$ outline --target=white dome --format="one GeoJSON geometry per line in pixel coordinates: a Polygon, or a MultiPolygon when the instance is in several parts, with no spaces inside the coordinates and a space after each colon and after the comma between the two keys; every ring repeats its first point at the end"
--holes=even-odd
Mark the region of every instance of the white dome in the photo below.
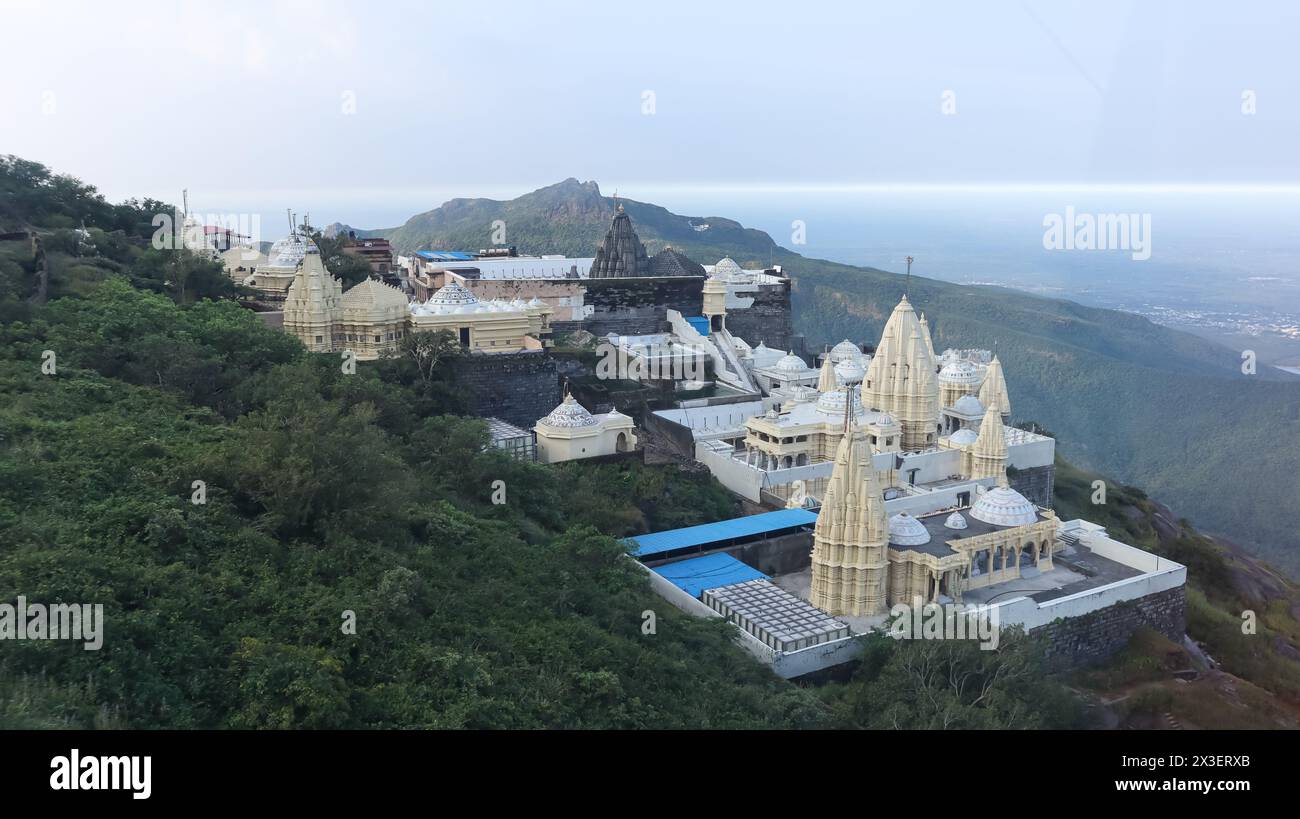
{"type": "Polygon", "coordinates": [[[460,307],[478,305],[479,301],[471,292],[459,284],[453,282],[446,285],[434,293],[425,304],[431,307],[460,307]]]}
{"type": "Polygon", "coordinates": [[[548,426],[559,428],[578,428],[595,426],[599,423],[587,410],[570,395],[566,395],[563,402],[538,423],[548,426]]]}
{"type": "Polygon", "coordinates": [[[971,385],[978,384],[981,379],[981,375],[973,365],[965,361],[958,361],[944,365],[938,375],[939,381],[950,384],[965,385],[971,385]]]}
{"type": "Polygon", "coordinates": [[[982,494],[969,510],[970,517],[983,522],[1000,526],[1018,526],[1031,524],[1038,521],[1038,514],[1035,506],[1022,495],[1016,491],[1007,487],[997,487],[982,494]]]}
{"type": "Polygon", "coordinates": [[[729,257],[725,257],[718,262],[714,266],[712,274],[714,278],[726,280],[745,276],[744,270],[733,260],[729,257]]]}
{"type": "Polygon", "coordinates": [[[853,343],[847,339],[835,345],[829,353],[829,357],[833,363],[838,364],[844,361],[857,360],[863,355],[860,349],[853,343]]]}
{"type": "Polygon", "coordinates": [[[818,412],[840,418],[844,416],[846,401],[846,395],[851,393],[853,398],[852,412],[855,417],[863,414],[863,409],[859,391],[855,389],[850,390],[838,389],[822,393],[818,399],[816,406],[818,412]]]}
{"type": "Polygon", "coordinates": [[[952,409],[959,414],[977,417],[982,417],[985,410],[984,406],[976,396],[968,394],[958,399],[953,405],[952,409]]]}
{"type": "Polygon", "coordinates": [[[862,366],[853,359],[847,359],[837,364],[834,368],[834,373],[839,384],[856,384],[862,381],[865,375],[865,371],[862,366]]]}
{"type": "Polygon", "coordinates": [[[968,529],[968,524],[964,516],[959,512],[954,511],[945,521],[944,526],[949,529],[960,530],[968,529]]]}
{"type": "Polygon", "coordinates": [[[765,344],[761,341],[752,351],[751,356],[753,363],[756,368],[765,368],[770,366],[784,357],[780,351],[767,348],[765,344]]]}
{"type": "Polygon", "coordinates": [[[978,436],[975,431],[968,428],[963,428],[953,433],[949,438],[949,442],[954,445],[965,446],[977,442],[978,436]]]}
{"type": "Polygon", "coordinates": [[[908,513],[904,512],[895,515],[889,519],[889,542],[894,545],[907,546],[917,546],[927,544],[930,540],[930,534],[922,523],[908,513]]]}
{"type": "Polygon", "coordinates": [[[879,427],[891,427],[897,425],[896,421],[892,415],[882,412],[877,417],[874,423],[879,427]]]}
{"type": "Polygon", "coordinates": [[[789,352],[776,363],[774,369],[784,372],[793,372],[800,373],[809,371],[809,369],[803,360],[789,352]]]}
{"type": "Polygon", "coordinates": [[[309,252],[315,253],[319,252],[314,243],[306,237],[300,234],[294,233],[275,242],[267,254],[268,266],[282,268],[295,268],[309,252]]]}

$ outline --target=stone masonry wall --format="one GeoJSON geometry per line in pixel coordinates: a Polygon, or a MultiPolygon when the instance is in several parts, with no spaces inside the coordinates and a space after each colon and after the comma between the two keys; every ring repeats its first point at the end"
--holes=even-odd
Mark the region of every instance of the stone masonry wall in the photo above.
{"type": "Polygon", "coordinates": [[[1133,600],[1124,601],[1088,614],[1053,622],[1030,631],[1029,636],[1044,639],[1046,656],[1049,667],[1056,670],[1093,663],[1107,658],[1123,648],[1137,629],[1144,626],[1154,629],[1175,642],[1181,643],[1185,628],[1185,587],[1181,586],[1133,600]]]}
{"type": "Polygon", "coordinates": [[[555,361],[547,352],[538,350],[513,353],[475,354],[462,357],[456,364],[456,382],[467,390],[471,413],[482,417],[495,416],[528,430],[562,401],[561,385],[555,361]]]}
{"type": "MultiPolygon", "coordinates": [[[[726,326],[730,333],[743,339],[753,347],[762,342],[769,348],[787,351],[793,350],[797,356],[803,353],[804,337],[795,335],[792,323],[789,279],[779,284],[759,286],[752,307],[739,309],[727,309],[726,326]]],[[[749,292],[741,292],[743,296],[750,297],[749,292]]]]}
{"type": "Polygon", "coordinates": [[[1017,470],[1015,476],[1007,476],[1010,487],[1023,495],[1032,502],[1041,507],[1049,508],[1053,507],[1054,476],[1055,468],[1053,464],[1017,470]]]}
{"type": "Polygon", "coordinates": [[[673,309],[688,317],[701,315],[703,277],[683,276],[684,277],[587,279],[586,304],[593,308],[592,313],[583,323],[584,329],[598,336],[605,336],[612,332],[622,335],[636,335],[662,332],[667,327],[666,310],[673,309]]]}

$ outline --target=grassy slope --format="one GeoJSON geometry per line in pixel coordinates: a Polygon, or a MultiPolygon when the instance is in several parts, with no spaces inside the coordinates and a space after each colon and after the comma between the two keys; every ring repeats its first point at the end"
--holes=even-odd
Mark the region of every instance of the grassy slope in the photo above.
{"type": "Polygon", "coordinates": [[[1201,671],[1193,681],[1178,680],[1171,672],[1197,668],[1197,661],[1182,647],[1152,632],[1139,633],[1125,651],[1103,667],[1073,674],[1073,684],[1102,704],[1113,725],[1144,728],[1192,727],[1207,728],[1294,728],[1300,726],[1300,589],[1235,544],[1204,537],[1138,489],[1108,482],[1105,504],[1092,504],[1093,483],[1101,477],[1057,460],[1056,510],[1063,519],[1083,517],[1105,526],[1111,535],[1188,565],[1187,632],[1220,667],[1201,671]],[[1243,632],[1243,612],[1255,612],[1257,627],[1253,635],[1243,632]]]}

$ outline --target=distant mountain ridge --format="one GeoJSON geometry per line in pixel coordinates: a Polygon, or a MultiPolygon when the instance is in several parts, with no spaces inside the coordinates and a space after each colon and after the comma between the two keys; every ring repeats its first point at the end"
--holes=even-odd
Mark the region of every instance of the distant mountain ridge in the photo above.
{"type": "Polygon", "coordinates": [[[479,198],[455,198],[432,210],[415,215],[400,227],[370,231],[358,231],[358,235],[387,237],[399,253],[428,249],[474,250],[493,246],[494,222],[504,221],[505,245],[512,245],[529,254],[561,254],[578,257],[590,256],[604,234],[616,205],[622,203],[651,255],[669,246],[687,253],[698,262],[709,264],[728,254],[741,264],[769,264],[781,250],[766,232],[743,227],[739,222],[721,217],[690,217],[674,214],[662,207],[629,199],[603,196],[597,183],[570,178],[508,201],[479,198]]]}
{"type": "MultiPolygon", "coordinates": [[[[913,275],[908,296],[930,318],[937,346],[996,348],[1005,363],[1015,419],[1038,421],[1054,431],[1065,454],[1077,464],[1143,487],[1206,530],[1245,544],[1294,574],[1300,570],[1300,452],[1289,443],[1300,437],[1300,383],[1281,373],[1243,376],[1239,352],[1133,314],[995,287],[952,284],[913,275]]],[[[793,279],[794,327],[813,345],[832,344],[844,338],[874,344],[905,283],[899,274],[804,257],[776,244],[768,234],[722,217],[683,217],[657,205],[603,196],[597,184],[570,178],[511,200],[457,199],[413,217],[400,227],[365,233],[389,238],[400,253],[425,248],[474,250],[490,246],[494,220],[505,221],[505,241],[523,253],[590,256],[606,230],[617,202],[623,204],[651,254],[668,245],[707,265],[727,255],[746,267],[782,264],[793,279]]]]}

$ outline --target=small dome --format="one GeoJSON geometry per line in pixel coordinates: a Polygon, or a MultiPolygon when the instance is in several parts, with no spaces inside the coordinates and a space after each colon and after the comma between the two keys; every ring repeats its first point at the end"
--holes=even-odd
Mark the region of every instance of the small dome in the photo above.
{"type": "Polygon", "coordinates": [[[985,409],[984,406],[976,396],[968,394],[958,399],[953,405],[952,409],[959,414],[974,417],[983,417],[985,409]]]}
{"type": "Polygon", "coordinates": [[[889,519],[889,542],[894,545],[907,546],[917,546],[927,544],[930,540],[930,534],[922,523],[910,514],[904,512],[895,515],[889,519]]]}
{"type": "Polygon", "coordinates": [[[954,445],[963,446],[974,444],[978,438],[977,432],[969,428],[962,428],[949,436],[949,442],[954,445]]]}
{"type": "Polygon", "coordinates": [[[809,369],[804,361],[790,352],[787,352],[776,364],[774,369],[784,372],[796,372],[798,373],[807,372],[809,369]]]}
{"type": "Polygon", "coordinates": [[[766,368],[771,366],[784,357],[784,354],[778,350],[773,350],[767,347],[761,340],[758,345],[752,349],[751,359],[755,368],[766,368]]]}
{"type": "Polygon", "coordinates": [[[726,280],[745,276],[744,270],[733,260],[729,257],[725,257],[714,265],[712,276],[719,279],[726,280]]]}
{"type": "Polygon", "coordinates": [[[958,361],[944,365],[938,375],[939,382],[958,385],[975,385],[981,381],[981,374],[973,365],[965,361],[958,361]]]}
{"type": "Polygon", "coordinates": [[[889,427],[896,426],[897,423],[893,416],[887,413],[880,413],[874,422],[877,427],[889,427]]]}
{"type": "Polygon", "coordinates": [[[862,381],[865,375],[865,371],[861,365],[854,359],[847,359],[834,366],[834,373],[839,384],[856,384],[862,381]]]}
{"type": "Polygon", "coordinates": [[[314,243],[310,239],[300,234],[294,233],[275,242],[268,253],[268,267],[295,268],[309,252],[319,253],[314,243]]]}
{"type": "Polygon", "coordinates": [[[1031,524],[1038,521],[1038,514],[1035,506],[1022,495],[1016,491],[1007,487],[997,487],[982,494],[969,510],[970,517],[983,522],[1000,526],[1018,526],[1031,524]]]}
{"type": "Polygon", "coordinates": [[[943,523],[946,528],[956,530],[963,530],[968,528],[968,524],[964,516],[959,512],[954,511],[943,523]]]}
{"type": "Polygon", "coordinates": [[[458,283],[453,282],[446,285],[433,294],[425,304],[432,307],[458,307],[478,305],[479,301],[471,292],[458,283]]]}
{"type": "Polygon", "coordinates": [[[847,396],[850,392],[853,397],[853,403],[852,412],[855,417],[860,416],[863,412],[859,391],[855,389],[848,390],[840,389],[828,391],[821,394],[817,401],[816,407],[818,412],[840,418],[844,415],[847,396]]]}
{"type": "Polygon", "coordinates": [[[835,345],[829,353],[829,357],[833,363],[838,364],[844,361],[857,360],[863,355],[860,349],[850,341],[846,339],[835,345]]]}
{"type": "Polygon", "coordinates": [[[599,423],[587,410],[570,395],[566,395],[562,403],[558,406],[548,415],[539,422],[540,424],[557,428],[578,428],[595,426],[599,423]]]}

